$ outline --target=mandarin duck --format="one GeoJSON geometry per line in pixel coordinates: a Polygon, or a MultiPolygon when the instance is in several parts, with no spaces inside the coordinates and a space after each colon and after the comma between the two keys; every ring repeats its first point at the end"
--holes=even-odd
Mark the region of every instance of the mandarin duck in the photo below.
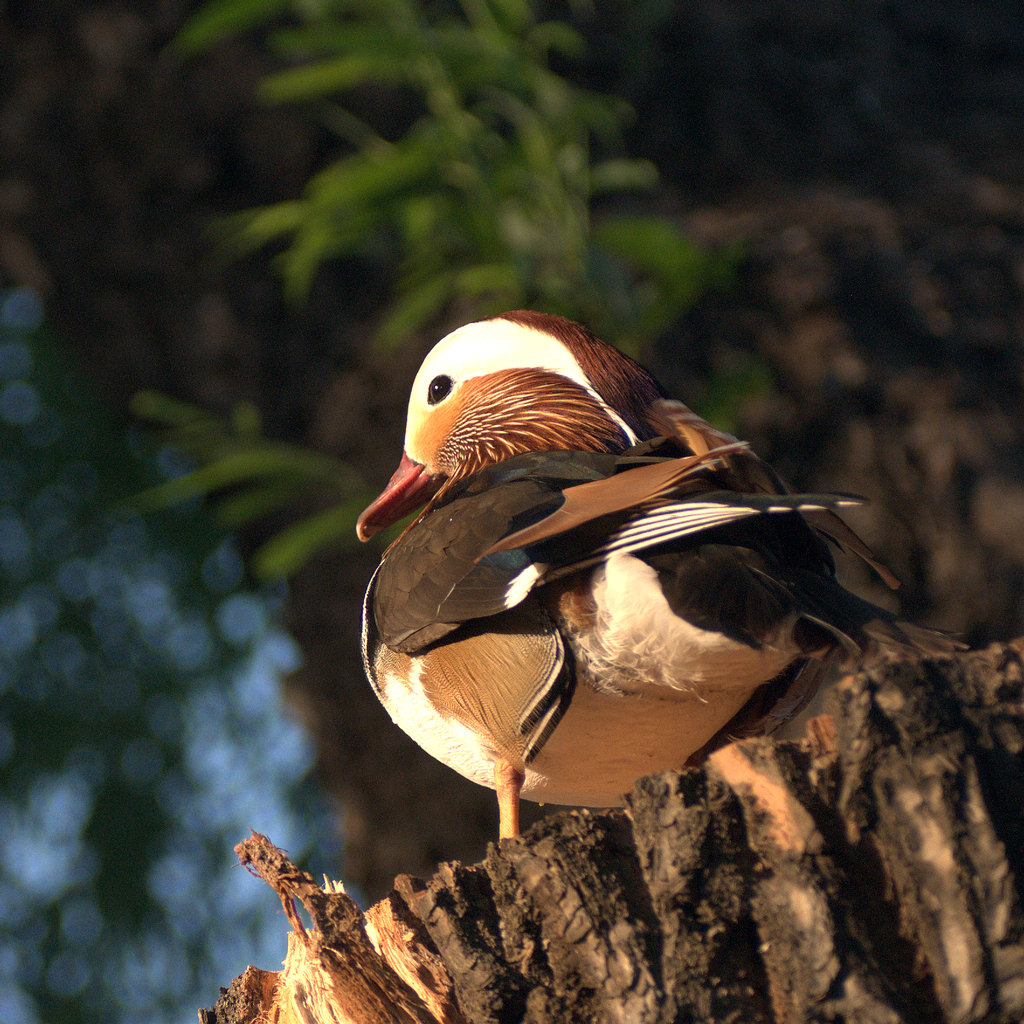
{"type": "Polygon", "coordinates": [[[802,708],[831,666],[911,653],[943,654],[955,646],[946,636],[902,622],[838,584],[828,542],[861,555],[893,587],[897,582],[835,512],[859,501],[848,496],[795,494],[742,442],[717,430],[667,394],[646,370],[575,322],[546,314],[518,310],[462,327],[441,340],[426,356],[411,387],[403,456],[391,480],[358,520],[361,540],[419,509],[419,515],[386,552],[365,593],[362,634],[363,661],[372,686],[392,719],[429,753],[466,777],[497,792],[501,838],[518,834],[520,796],[543,803],[613,806],[642,775],[692,764],[729,739],[772,731],[802,708]]]}

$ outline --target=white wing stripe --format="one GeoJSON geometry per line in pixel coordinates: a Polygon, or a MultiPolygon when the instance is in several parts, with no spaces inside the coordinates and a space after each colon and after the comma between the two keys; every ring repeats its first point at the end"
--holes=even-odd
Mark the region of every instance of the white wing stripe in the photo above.
{"type": "Polygon", "coordinates": [[[505,608],[513,608],[522,602],[542,575],[547,566],[535,563],[529,565],[510,580],[506,587],[503,602],[505,608]]]}
{"type": "MultiPolygon", "coordinates": [[[[757,506],[693,501],[659,506],[628,522],[585,557],[569,565],[560,566],[549,572],[550,566],[535,563],[520,571],[506,586],[503,605],[508,608],[516,606],[538,582],[547,581],[581,570],[603,561],[612,554],[635,552],[745,518],[759,515],[828,509],[836,502],[801,502],[757,506]]],[[[857,504],[852,500],[843,504],[857,504]]]]}
{"type": "Polygon", "coordinates": [[[755,507],[707,502],[690,502],[661,506],[628,523],[592,553],[596,558],[619,551],[635,551],[666,541],[686,536],[730,522],[756,515],[825,509],[831,506],[816,502],[806,502],[755,507]]]}
{"type": "Polygon", "coordinates": [[[670,506],[656,510],[624,526],[595,551],[595,555],[627,550],[638,550],[668,540],[690,535],[723,524],[759,514],[760,510],[747,507],[690,503],[686,505],[670,506]]]}

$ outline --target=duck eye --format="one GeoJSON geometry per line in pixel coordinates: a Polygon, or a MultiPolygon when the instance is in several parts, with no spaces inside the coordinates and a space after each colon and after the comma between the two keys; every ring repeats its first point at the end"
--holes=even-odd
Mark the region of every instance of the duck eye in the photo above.
{"type": "Polygon", "coordinates": [[[448,396],[451,391],[453,384],[452,380],[449,376],[441,375],[434,378],[429,384],[427,398],[428,404],[432,406],[438,403],[448,396]]]}

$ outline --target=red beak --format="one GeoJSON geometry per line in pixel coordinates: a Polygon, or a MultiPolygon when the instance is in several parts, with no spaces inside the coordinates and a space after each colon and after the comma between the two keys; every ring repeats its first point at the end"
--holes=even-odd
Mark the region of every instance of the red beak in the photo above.
{"type": "Polygon", "coordinates": [[[424,505],[437,491],[444,480],[428,473],[423,465],[414,462],[403,452],[399,466],[382,492],[362,513],[358,519],[356,529],[358,538],[364,542],[376,533],[424,505]]]}

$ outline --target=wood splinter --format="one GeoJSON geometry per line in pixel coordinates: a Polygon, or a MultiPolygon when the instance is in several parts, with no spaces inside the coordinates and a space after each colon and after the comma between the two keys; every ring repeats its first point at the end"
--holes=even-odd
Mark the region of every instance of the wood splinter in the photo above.
{"type": "MultiPolygon", "coordinates": [[[[401,900],[383,900],[364,914],[338,883],[326,882],[323,889],[262,834],[255,833],[235,848],[241,864],[277,891],[293,928],[282,972],[248,971],[236,998],[243,997],[246,1007],[245,1024],[271,1020],[279,1024],[423,1024],[466,1024],[455,1000],[451,976],[423,928],[409,914],[401,900]],[[303,926],[294,901],[299,900],[310,914],[312,928],[303,926]]],[[[201,1022],[219,1019],[208,1014],[201,1022]]]]}

